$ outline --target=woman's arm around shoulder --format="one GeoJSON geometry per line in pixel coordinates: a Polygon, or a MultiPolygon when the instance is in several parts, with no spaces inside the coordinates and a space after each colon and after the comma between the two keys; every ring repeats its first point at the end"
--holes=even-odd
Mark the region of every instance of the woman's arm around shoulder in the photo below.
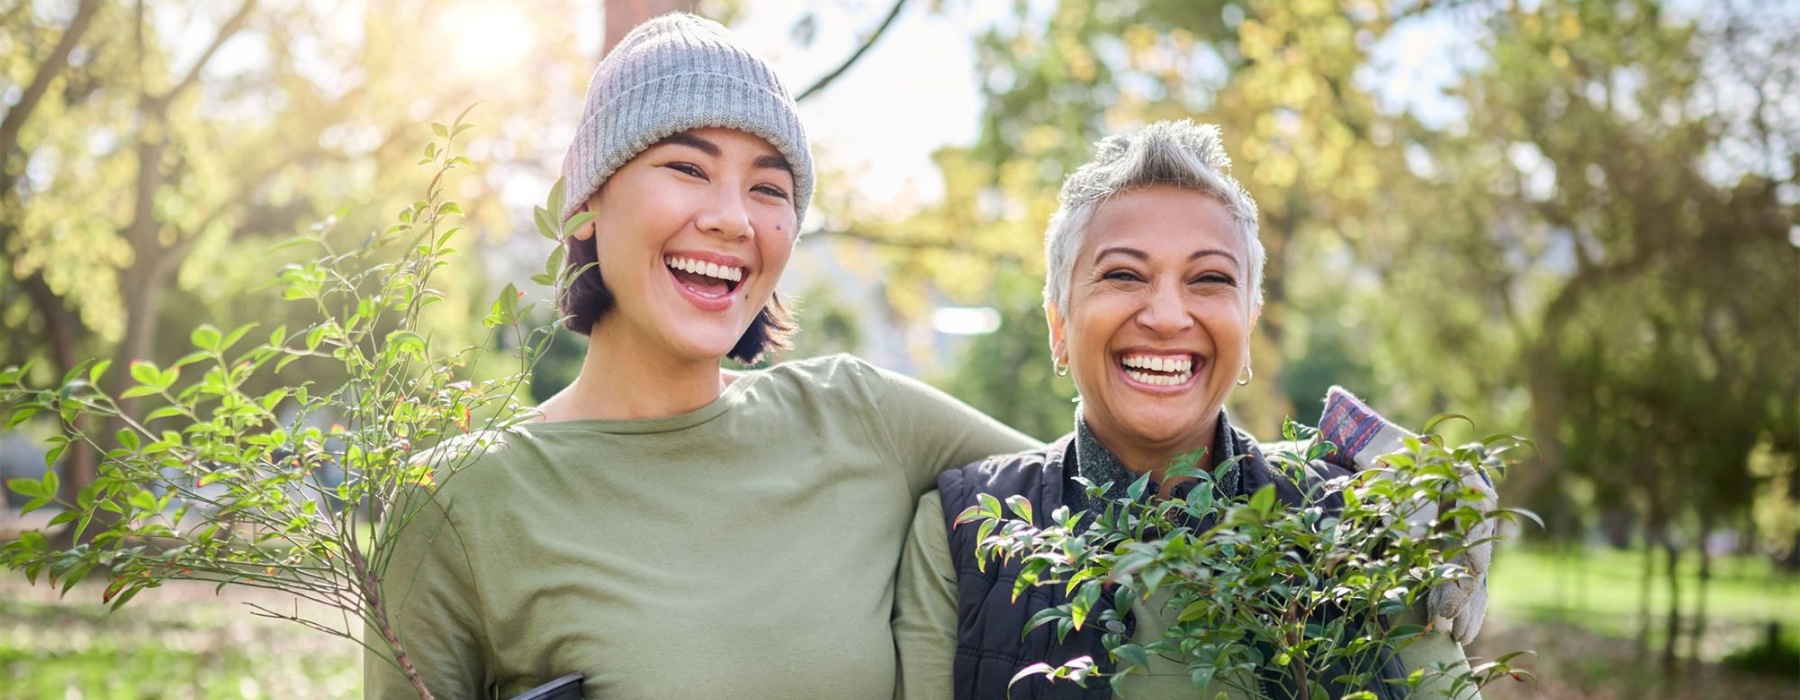
{"type": "Polygon", "coordinates": [[[952,691],[952,667],[956,640],[958,576],[949,549],[947,528],[938,492],[932,491],[920,498],[903,552],[898,575],[892,623],[898,657],[896,700],[940,700],[950,698],[952,691]]]}
{"type": "Polygon", "coordinates": [[[868,377],[875,403],[871,414],[877,431],[889,441],[906,474],[914,495],[931,489],[939,473],[975,462],[986,457],[1040,447],[1042,443],[1013,429],[973,408],[942,391],[914,379],[855,360],[868,377]]]}

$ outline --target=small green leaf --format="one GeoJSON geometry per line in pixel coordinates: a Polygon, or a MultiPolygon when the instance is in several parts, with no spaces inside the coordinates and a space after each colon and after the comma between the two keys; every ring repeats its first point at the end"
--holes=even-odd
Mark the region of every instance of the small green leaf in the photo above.
{"type": "Polygon", "coordinates": [[[1101,592],[1101,580],[1092,580],[1083,584],[1071,602],[1071,613],[1074,629],[1079,632],[1098,599],[1101,592]]]}
{"type": "Polygon", "coordinates": [[[24,407],[14,410],[8,419],[5,427],[9,430],[30,419],[36,416],[40,412],[34,407],[24,407]]]}
{"type": "Polygon", "coordinates": [[[1004,517],[1004,513],[1000,502],[997,498],[990,494],[984,492],[977,494],[977,500],[983,514],[995,519],[1000,519],[1004,517]]]}
{"type": "Polygon", "coordinates": [[[1269,515],[1273,510],[1276,496],[1274,485],[1266,485],[1253,494],[1249,502],[1250,509],[1262,515],[1269,515]]]}
{"type": "Polygon", "coordinates": [[[423,338],[416,333],[409,331],[395,331],[387,336],[387,343],[397,355],[403,354],[410,355],[415,359],[421,361],[425,359],[426,344],[423,338]]]}
{"type": "Polygon", "coordinates": [[[194,346],[200,349],[214,351],[218,350],[221,339],[221,335],[217,328],[209,324],[201,324],[190,333],[190,340],[194,346]]]}
{"type": "Polygon", "coordinates": [[[143,385],[155,385],[158,378],[158,369],[155,364],[148,361],[139,360],[131,363],[130,368],[130,373],[133,379],[143,385]]]}
{"type": "Polygon", "coordinates": [[[1029,500],[1022,495],[1015,494],[1007,498],[1006,503],[1010,510],[1021,520],[1028,523],[1034,522],[1032,506],[1029,500]]]}
{"type": "Polygon", "coordinates": [[[98,386],[102,378],[113,362],[109,359],[103,359],[93,365],[89,370],[89,382],[98,386]]]}
{"type": "Polygon", "coordinates": [[[38,497],[44,495],[41,482],[30,479],[20,478],[7,480],[6,485],[14,492],[27,497],[38,497]]]}
{"type": "Polygon", "coordinates": [[[564,239],[571,237],[585,225],[597,216],[597,212],[587,211],[579,211],[563,224],[562,230],[564,239]]]}
{"type": "Polygon", "coordinates": [[[1205,599],[1193,601],[1184,607],[1177,615],[1177,621],[1183,623],[1195,620],[1205,616],[1212,610],[1212,602],[1205,599]]]}
{"type": "MultiPolygon", "coordinates": [[[[163,418],[183,416],[185,413],[183,408],[176,406],[166,406],[154,410],[145,416],[144,420],[146,423],[163,418]]],[[[127,430],[122,432],[129,434],[136,435],[127,430]]]]}

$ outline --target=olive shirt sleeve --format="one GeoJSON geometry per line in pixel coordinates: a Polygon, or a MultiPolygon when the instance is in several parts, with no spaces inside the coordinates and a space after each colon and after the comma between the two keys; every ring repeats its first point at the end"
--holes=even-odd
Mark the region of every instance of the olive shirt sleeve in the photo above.
{"type": "MultiPolygon", "coordinates": [[[[478,597],[471,563],[450,512],[435,497],[423,505],[414,519],[397,533],[390,560],[379,591],[407,657],[435,697],[448,700],[489,697],[484,669],[493,666],[474,602],[478,597]]],[[[417,698],[418,693],[398,667],[380,632],[369,624],[365,627],[364,697],[373,700],[417,698]]]]}
{"type": "Polygon", "coordinates": [[[952,696],[952,667],[956,640],[958,579],[948,544],[948,534],[939,493],[934,489],[920,498],[903,552],[896,586],[894,615],[892,622],[898,658],[898,677],[895,700],[946,700],[952,696]]]}
{"type": "Polygon", "coordinates": [[[934,488],[937,476],[945,470],[958,468],[996,454],[1006,454],[1039,447],[1041,443],[972,408],[946,393],[909,377],[866,365],[873,376],[872,389],[876,404],[872,418],[903,468],[912,499],[934,488]]]}

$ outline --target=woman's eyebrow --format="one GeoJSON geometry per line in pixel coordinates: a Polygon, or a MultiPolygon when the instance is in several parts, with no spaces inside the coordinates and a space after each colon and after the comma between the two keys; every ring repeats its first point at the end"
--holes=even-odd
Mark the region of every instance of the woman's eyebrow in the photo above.
{"type": "MultiPolygon", "coordinates": [[[[1150,255],[1144,251],[1126,246],[1113,246],[1099,250],[1096,254],[1094,259],[1096,263],[1112,255],[1122,255],[1148,262],[1150,255]]],[[[1186,258],[1190,262],[1209,256],[1223,256],[1235,264],[1239,263],[1236,255],[1228,250],[1211,248],[1196,250],[1186,258]]]]}
{"type": "Polygon", "coordinates": [[[765,168],[782,170],[791,174],[793,170],[792,166],[786,158],[779,154],[766,154],[758,157],[754,162],[754,167],[759,168],[765,168]]]}
{"type": "Polygon", "coordinates": [[[1236,255],[1229,251],[1220,249],[1209,249],[1197,250],[1188,257],[1189,262],[1211,255],[1223,256],[1231,261],[1233,265],[1238,265],[1238,259],[1236,255]]]}
{"type": "MultiPolygon", "coordinates": [[[[687,132],[670,135],[660,141],[655,145],[682,145],[694,148],[714,157],[722,156],[722,149],[716,144],[709,140],[687,132]]],[[[792,166],[785,157],[777,153],[759,156],[752,165],[757,168],[779,169],[792,174],[793,170],[792,166]]]]}
{"type": "Polygon", "coordinates": [[[657,145],[670,145],[675,144],[688,146],[701,151],[711,156],[717,157],[722,154],[722,149],[715,143],[690,133],[683,132],[671,135],[659,141],[657,145]]]}
{"type": "Polygon", "coordinates": [[[1094,258],[1096,262],[1104,259],[1109,256],[1114,254],[1123,255],[1145,261],[1149,260],[1149,255],[1144,251],[1125,246],[1112,246],[1098,251],[1094,258]]]}

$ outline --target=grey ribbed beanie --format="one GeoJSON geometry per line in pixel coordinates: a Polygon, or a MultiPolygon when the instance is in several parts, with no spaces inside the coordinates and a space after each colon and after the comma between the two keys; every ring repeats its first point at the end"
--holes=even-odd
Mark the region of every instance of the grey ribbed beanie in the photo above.
{"type": "Polygon", "coordinates": [[[562,216],[566,221],[622,165],[668,136],[692,129],[721,126],[761,137],[785,157],[793,169],[796,225],[803,221],[813,189],[813,169],[807,140],[789,93],[766,63],[737,44],[727,29],[716,22],[687,13],[672,13],[651,19],[632,30],[601,62],[590,80],[583,117],[561,167],[567,197],[562,216]]]}

